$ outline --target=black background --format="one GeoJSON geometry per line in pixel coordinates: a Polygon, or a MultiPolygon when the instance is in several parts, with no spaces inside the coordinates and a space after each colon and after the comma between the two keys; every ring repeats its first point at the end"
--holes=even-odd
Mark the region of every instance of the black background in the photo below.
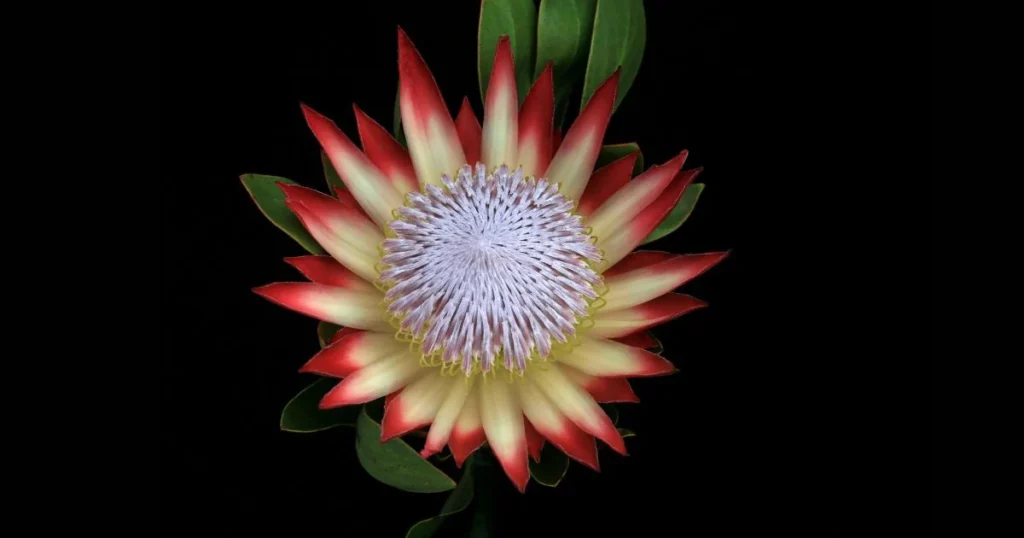
{"type": "MultiPolygon", "coordinates": [[[[726,261],[683,289],[711,306],[655,330],[681,374],[633,383],[642,402],[624,409],[623,422],[639,435],[628,440],[628,459],[603,450],[601,475],[575,465],[555,491],[531,482],[525,497],[503,488],[503,535],[660,535],[662,526],[691,536],[729,536],[769,532],[813,536],[912,535],[925,528],[927,378],[917,291],[923,287],[923,165],[897,162],[915,151],[914,115],[925,103],[925,89],[910,86],[909,78],[925,58],[881,42],[885,18],[851,8],[751,6],[727,2],[648,2],[648,44],[638,78],[608,128],[607,143],[638,141],[648,164],[663,162],[685,147],[707,186],[692,218],[675,234],[649,247],[680,252],[733,251],[726,261]]],[[[389,127],[397,82],[396,24],[404,27],[425,58],[453,112],[465,94],[481,113],[476,70],[477,2],[295,2],[174,4],[163,8],[162,102],[165,254],[169,267],[163,293],[167,335],[162,372],[163,518],[164,527],[238,535],[278,530],[289,535],[402,536],[410,524],[437,512],[445,496],[397,492],[371,479],[356,462],[351,428],[303,436],[277,430],[282,404],[313,379],[295,370],[318,349],[314,321],[272,305],[249,291],[265,283],[298,278],[281,259],[303,251],[261,215],[237,179],[244,172],[278,175],[324,189],[316,142],[304,123],[297,103],[308,102],[355,138],[352,102],[389,127]]]]}

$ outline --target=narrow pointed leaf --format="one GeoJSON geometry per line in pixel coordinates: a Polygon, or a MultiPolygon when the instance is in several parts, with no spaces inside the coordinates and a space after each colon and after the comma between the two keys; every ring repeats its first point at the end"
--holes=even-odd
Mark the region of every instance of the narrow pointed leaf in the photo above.
{"type": "Polygon", "coordinates": [[[401,438],[395,438],[381,444],[381,428],[379,420],[372,418],[368,412],[368,408],[380,417],[382,413],[379,400],[363,407],[356,424],[356,450],[357,456],[364,469],[376,480],[393,487],[415,493],[434,493],[452,490],[457,486],[452,479],[421,456],[401,438]]]}
{"type": "Polygon", "coordinates": [[[595,16],[581,102],[581,111],[596,90],[616,69],[621,68],[621,72],[613,112],[618,107],[630,88],[638,72],[645,48],[646,34],[645,14],[642,0],[598,0],[595,16]]]}
{"type": "Polygon", "coordinates": [[[300,221],[284,203],[285,196],[276,183],[281,182],[293,185],[297,182],[281,177],[256,174],[246,174],[241,176],[242,183],[260,210],[273,224],[295,240],[307,251],[314,254],[324,254],[325,252],[316,241],[303,226],[300,221]]]}
{"type": "Polygon", "coordinates": [[[317,330],[319,343],[321,348],[324,348],[337,331],[341,330],[341,326],[327,322],[321,321],[318,325],[317,330]]]}
{"type": "Polygon", "coordinates": [[[644,164],[643,155],[639,147],[636,143],[625,143],[619,144],[606,145],[602,147],[595,165],[595,169],[600,168],[614,161],[633,153],[639,153],[635,162],[633,170],[633,176],[639,175],[644,169],[644,164]]]}
{"type": "Polygon", "coordinates": [[[556,487],[564,477],[567,471],[569,464],[569,460],[568,456],[556,448],[550,443],[545,443],[540,460],[536,462],[530,459],[530,471],[531,475],[536,482],[549,487],[556,487]]]}
{"type": "Polygon", "coordinates": [[[691,214],[705,185],[698,182],[687,187],[679,201],[669,214],[641,244],[647,244],[663,237],[677,230],[688,218],[691,214]]]}
{"type": "Polygon", "coordinates": [[[632,431],[628,429],[623,428],[619,428],[618,430],[623,438],[634,437],[637,435],[632,431]]]}
{"type": "Polygon", "coordinates": [[[331,193],[335,194],[339,189],[343,190],[347,188],[330,161],[325,152],[321,150],[321,161],[324,172],[325,178],[331,193]]]}
{"type": "Polygon", "coordinates": [[[533,81],[534,61],[536,42],[537,14],[534,0],[482,0],[478,32],[478,74],[482,100],[485,100],[487,86],[489,82],[494,61],[496,48],[500,36],[508,34],[514,59],[518,100],[521,105],[533,81]]]}
{"type": "Polygon", "coordinates": [[[474,492],[473,468],[471,464],[466,466],[457,486],[451,493],[444,504],[439,515],[420,521],[412,526],[406,534],[406,538],[429,538],[433,536],[447,517],[465,510],[473,500],[474,492]]]}
{"type": "Polygon", "coordinates": [[[534,77],[539,76],[549,62],[553,62],[553,71],[556,127],[563,124],[570,94],[585,72],[597,0],[541,0],[538,15],[536,64],[534,68],[534,77]]]}
{"type": "Polygon", "coordinates": [[[327,378],[321,378],[300,392],[287,403],[283,409],[280,421],[280,426],[283,431],[298,433],[309,433],[326,430],[339,426],[355,426],[361,406],[347,406],[326,410],[319,409],[318,404],[326,393],[339,383],[339,379],[327,378]]]}

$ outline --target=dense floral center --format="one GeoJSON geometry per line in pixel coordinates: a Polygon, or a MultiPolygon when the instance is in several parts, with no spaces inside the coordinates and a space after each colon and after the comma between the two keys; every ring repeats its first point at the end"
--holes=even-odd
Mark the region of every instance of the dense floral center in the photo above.
{"type": "Polygon", "coordinates": [[[553,345],[569,342],[575,335],[578,323],[589,314],[590,302],[598,297],[601,279],[586,260],[599,261],[601,256],[578,216],[573,214],[574,202],[559,193],[557,186],[542,178],[536,180],[502,166],[489,175],[484,165],[478,163],[474,171],[468,164],[462,167],[456,180],[443,176],[444,188],[428,185],[423,193],[411,192],[389,227],[395,236],[385,240],[381,281],[386,289],[387,311],[399,320],[400,331],[422,344],[422,353],[461,368],[467,375],[478,370],[489,372],[496,363],[522,373],[529,359],[550,357],[553,345]]]}

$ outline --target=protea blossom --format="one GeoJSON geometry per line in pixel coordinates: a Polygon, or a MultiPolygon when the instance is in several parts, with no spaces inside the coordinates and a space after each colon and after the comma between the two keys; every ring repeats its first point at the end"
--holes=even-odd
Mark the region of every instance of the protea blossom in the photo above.
{"type": "Polygon", "coordinates": [[[668,214],[696,173],[683,169],[686,152],[631,179],[635,154],[593,171],[615,100],[617,72],[601,84],[559,144],[553,132],[552,67],[543,70],[519,108],[511,50],[506,37],[498,44],[481,126],[466,100],[453,121],[430,71],[405,33],[398,30],[400,108],[408,150],[359,109],[355,109],[362,151],[327,118],[303,105],[307,123],[346,186],[331,197],[301,186],[281,184],[287,204],[329,256],[306,256],[287,259],[311,282],[270,284],[254,290],[272,302],[309,316],[345,327],[300,370],[342,379],[319,403],[322,409],[359,404],[386,396],[381,441],[427,427],[424,458],[449,447],[458,465],[486,441],[520,492],[529,481],[528,456],[538,457],[545,440],[587,467],[599,469],[596,440],[625,455],[624,439],[598,403],[638,401],[627,379],[674,373],[672,363],[651,351],[645,330],[706,305],[702,301],[672,291],[721,260],[725,254],[677,255],[659,251],[633,252],[668,214]]]}

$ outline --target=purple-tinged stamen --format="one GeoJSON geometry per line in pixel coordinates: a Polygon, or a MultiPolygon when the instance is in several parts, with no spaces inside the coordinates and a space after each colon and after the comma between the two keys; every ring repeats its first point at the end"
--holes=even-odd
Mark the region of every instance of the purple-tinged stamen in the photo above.
{"type": "Polygon", "coordinates": [[[477,364],[484,373],[491,370],[499,356],[507,370],[525,371],[527,360],[535,353],[541,359],[549,358],[553,342],[566,343],[575,336],[577,323],[588,314],[589,302],[599,296],[595,289],[602,279],[586,261],[600,261],[601,255],[588,234],[580,216],[573,214],[574,202],[559,193],[557,186],[546,179],[524,178],[520,168],[513,173],[504,165],[491,174],[478,162],[475,171],[468,165],[462,167],[455,181],[443,175],[444,189],[428,184],[424,193],[412,192],[407,195],[408,204],[398,209],[399,217],[389,224],[395,236],[384,241],[382,281],[387,289],[388,312],[400,320],[401,330],[420,339],[424,355],[439,354],[445,364],[457,363],[468,376],[477,364]]]}

